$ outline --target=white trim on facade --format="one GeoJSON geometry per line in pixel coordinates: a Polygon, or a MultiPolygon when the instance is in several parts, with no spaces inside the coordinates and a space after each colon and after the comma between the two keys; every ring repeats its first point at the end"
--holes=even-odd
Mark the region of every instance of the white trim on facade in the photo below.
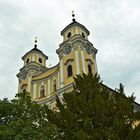
{"type": "Polygon", "coordinates": [[[50,79],[48,79],[48,99],[50,96],[50,79]]]}
{"type": "Polygon", "coordinates": [[[28,92],[30,92],[30,90],[31,86],[30,88],[31,82],[31,77],[29,77],[28,80],[28,92]]]}
{"type": "Polygon", "coordinates": [[[75,51],[75,56],[76,68],[76,74],[80,74],[80,70],[79,59],[78,50],[75,51]]]}
{"type": "Polygon", "coordinates": [[[82,35],[82,31],[79,26],[79,31],[80,35],[82,35]]]}
{"type": "Polygon", "coordinates": [[[60,84],[59,86],[60,75],[59,77],[59,73],[58,71],[57,80],[58,84],[57,89],[58,91],[60,84]]]}
{"type": "Polygon", "coordinates": [[[45,97],[47,95],[46,90],[46,82],[44,82],[45,93],[45,97]]]}
{"type": "Polygon", "coordinates": [[[78,30],[76,26],[76,34],[78,34],[78,30]]]}
{"type": "Polygon", "coordinates": [[[63,60],[61,58],[60,63],[60,88],[64,87],[63,86],[64,79],[63,70],[63,60]]]}
{"type": "Polygon", "coordinates": [[[35,57],[33,53],[32,60],[33,61],[35,61],[35,57]]]}
{"type": "MultiPolygon", "coordinates": [[[[46,97],[46,86],[45,81],[42,81],[41,84],[40,89],[41,87],[42,86],[44,86],[45,94],[46,97]]],[[[40,95],[40,90],[39,91],[39,97],[40,95]]]]}
{"type": "Polygon", "coordinates": [[[85,59],[83,51],[81,49],[81,53],[82,65],[83,72],[86,73],[85,66],[85,59]]]}
{"type": "Polygon", "coordinates": [[[94,58],[94,63],[95,69],[95,73],[98,73],[97,65],[96,58],[94,58]]]}
{"type": "Polygon", "coordinates": [[[36,93],[37,87],[36,83],[33,83],[33,98],[36,98],[36,93]]]}
{"type": "Polygon", "coordinates": [[[18,93],[20,93],[20,84],[18,79],[18,93]]]}

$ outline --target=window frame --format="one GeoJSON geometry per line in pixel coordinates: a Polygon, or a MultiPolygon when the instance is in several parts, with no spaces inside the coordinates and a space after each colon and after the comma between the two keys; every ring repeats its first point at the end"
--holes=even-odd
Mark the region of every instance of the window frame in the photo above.
{"type": "Polygon", "coordinates": [[[89,74],[93,74],[92,69],[92,65],[88,63],[88,72],[89,74]]]}
{"type": "Polygon", "coordinates": [[[53,91],[54,93],[57,89],[56,80],[57,79],[53,80],[53,91]]]}
{"type": "Polygon", "coordinates": [[[40,87],[40,91],[39,89],[40,93],[39,98],[41,98],[45,97],[45,87],[46,86],[42,85],[40,87]],[[42,91],[42,89],[44,93],[43,94],[41,93],[42,91]]]}
{"type": "Polygon", "coordinates": [[[73,68],[72,64],[68,64],[70,65],[67,65],[67,76],[68,78],[72,76],[73,76],[73,68]]]}
{"type": "Polygon", "coordinates": [[[68,61],[67,59],[65,63],[64,63],[66,67],[66,75],[67,77],[66,78],[72,77],[73,75],[73,62],[72,64],[73,60],[74,59],[68,59],[68,61]],[[68,68],[71,64],[72,69],[72,73],[69,77],[68,72],[68,68]]]}
{"type": "Polygon", "coordinates": [[[87,73],[93,74],[93,61],[92,63],[91,59],[86,59],[87,63],[87,70],[88,72],[87,73]],[[89,72],[89,65],[91,69],[91,72],[89,72]]]}

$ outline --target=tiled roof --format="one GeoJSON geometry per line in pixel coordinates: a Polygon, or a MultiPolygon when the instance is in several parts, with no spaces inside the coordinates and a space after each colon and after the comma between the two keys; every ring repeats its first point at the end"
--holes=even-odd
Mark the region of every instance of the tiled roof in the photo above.
{"type": "Polygon", "coordinates": [[[81,27],[86,30],[86,31],[88,34],[88,36],[90,32],[88,30],[85,26],[81,24],[76,21],[74,21],[68,25],[61,31],[61,34],[62,36],[64,32],[69,28],[73,26],[77,26],[76,25],[81,27]]]}

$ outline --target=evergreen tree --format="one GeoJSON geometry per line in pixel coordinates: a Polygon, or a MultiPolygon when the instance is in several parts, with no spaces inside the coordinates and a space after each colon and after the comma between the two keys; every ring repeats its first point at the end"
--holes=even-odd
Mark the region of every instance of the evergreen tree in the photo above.
{"type": "Polygon", "coordinates": [[[46,114],[47,106],[42,106],[38,104],[35,102],[31,101],[31,97],[27,94],[29,93],[22,92],[24,93],[17,94],[17,99],[12,100],[10,101],[7,99],[0,100],[0,140],[51,140],[55,137],[57,130],[55,125],[53,125],[47,121],[46,114]]]}
{"type": "Polygon", "coordinates": [[[100,81],[100,77],[97,75],[93,76],[89,74],[90,75],[83,74],[82,76],[78,76],[75,79],[74,91],[64,94],[62,100],[57,97],[57,105],[58,111],[54,112],[50,110],[47,111],[47,116],[49,121],[57,126],[59,136],[55,139],[66,140],[140,140],[140,125],[133,127],[134,123],[138,120],[140,120],[140,116],[139,112],[134,112],[134,108],[133,105],[134,99],[133,95],[127,98],[124,93],[123,87],[121,84],[119,92],[111,92],[107,87],[103,86],[102,82],[100,81]]]}

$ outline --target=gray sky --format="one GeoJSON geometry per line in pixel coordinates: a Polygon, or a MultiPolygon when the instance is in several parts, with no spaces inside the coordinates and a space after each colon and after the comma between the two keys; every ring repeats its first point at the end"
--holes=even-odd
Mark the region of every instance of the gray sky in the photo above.
{"type": "Polygon", "coordinates": [[[0,0],[0,86],[0,98],[9,97],[7,98],[13,99],[17,90],[17,80],[16,75],[19,71],[19,70],[23,65],[21,58],[26,52],[33,48],[34,40],[35,36],[39,37],[38,38],[38,46],[49,58],[47,65],[51,64],[54,65],[58,63],[58,57],[56,51],[62,41],[62,38],[60,34],[61,30],[71,22],[71,11],[75,9],[76,17],[77,21],[86,26],[91,33],[89,39],[94,45],[98,49],[97,60],[98,70],[100,74],[104,84],[114,89],[122,82],[125,86],[125,91],[127,95],[131,95],[134,91],[136,97],[136,101],[140,103],[140,62],[139,64],[140,58],[140,1],[138,0],[58,0],[0,0]]]}

